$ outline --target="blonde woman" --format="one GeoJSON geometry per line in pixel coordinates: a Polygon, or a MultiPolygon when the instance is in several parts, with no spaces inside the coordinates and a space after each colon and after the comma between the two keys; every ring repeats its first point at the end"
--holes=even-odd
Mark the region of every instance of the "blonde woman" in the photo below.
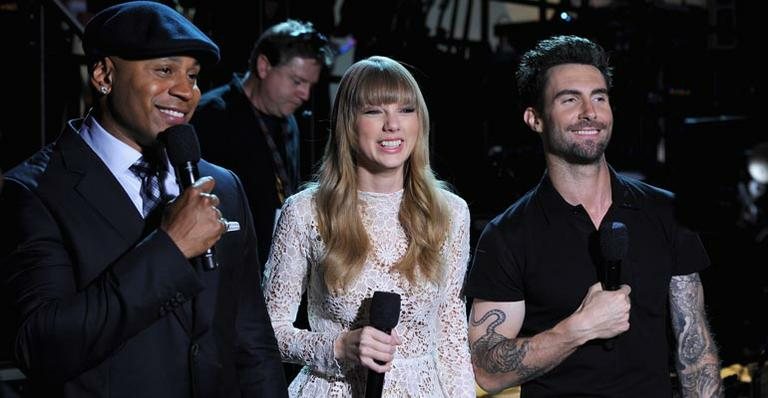
{"type": "Polygon", "coordinates": [[[474,382],[467,340],[466,308],[461,289],[469,257],[469,211],[464,200],[446,190],[433,174],[429,164],[429,119],[425,101],[413,76],[404,66],[388,57],[374,56],[353,64],[343,76],[332,109],[331,133],[315,182],[286,201],[279,219],[265,273],[264,294],[283,360],[305,365],[288,389],[291,397],[363,397],[368,372],[385,372],[383,397],[475,397],[474,382]],[[370,298],[376,290],[400,294],[402,302],[398,325],[389,334],[368,326],[370,298]],[[293,327],[303,292],[307,291],[310,331],[293,327]]]}

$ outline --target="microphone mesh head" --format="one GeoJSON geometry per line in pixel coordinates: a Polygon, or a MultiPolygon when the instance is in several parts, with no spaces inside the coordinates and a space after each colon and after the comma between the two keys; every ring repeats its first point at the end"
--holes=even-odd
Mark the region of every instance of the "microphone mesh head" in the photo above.
{"type": "Polygon", "coordinates": [[[605,260],[610,261],[619,261],[624,258],[628,250],[628,232],[625,224],[618,222],[613,222],[609,225],[604,225],[600,228],[599,233],[600,246],[602,254],[605,260]]]}
{"type": "Polygon", "coordinates": [[[159,134],[158,139],[165,145],[167,154],[171,164],[176,165],[184,164],[188,162],[197,163],[201,157],[201,152],[199,142],[194,127],[189,124],[181,124],[172,126],[159,134]]]}
{"type": "Polygon", "coordinates": [[[396,326],[399,319],[401,303],[401,298],[399,294],[390,292],[379,291],[375,291],[372,298],[370,308],[370,325],[380,330],[390,330],[396,326]]]}

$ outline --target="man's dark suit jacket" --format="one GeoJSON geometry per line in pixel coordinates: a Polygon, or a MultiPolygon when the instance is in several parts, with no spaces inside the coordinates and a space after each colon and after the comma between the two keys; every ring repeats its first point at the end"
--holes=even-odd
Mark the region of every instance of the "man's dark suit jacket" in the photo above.
{"type": "Polygon", "coordinates": [[[282,366],[260,286],[260,268],[253,225],[244,190],[234,173],[201,160],[199,164],[200,175],[214,177],[223,217],[240,223],[241,231],[226,233],[215,247],[220,268],[206,273],[185,258],[165,232],[146,224],[124,190],[105,165],[76,132],[79,122],[71,122],[57,141],[7,173],[0,203],[0,218],[6,237],[0,244],[0,274],[17,315],[15,357],[37,395],[76,397],[241,397],[278,397],[287,395],[282,366]]]}
{"type": "MultiPolygon", "coordinates": [[[[252,210],[262,264],[267,262],[275,220],[275,212],[282,206],[275,184],[275,166],[271,151],[263,135],[249,99],[242,90],[240,83],[241,75],[235,75],[229,84],[214,89],[204,94],[190,123],[195,126],[199,140],[203,157],[235,172],[242,180],[252,210]]],[[[294,185],[299,181],[298,166],[299,131],[295,117],[291,115],[286,118],[292,140],[287,143],[290,159],[283,160],[295,163],[293,173],[294,185]]]]}

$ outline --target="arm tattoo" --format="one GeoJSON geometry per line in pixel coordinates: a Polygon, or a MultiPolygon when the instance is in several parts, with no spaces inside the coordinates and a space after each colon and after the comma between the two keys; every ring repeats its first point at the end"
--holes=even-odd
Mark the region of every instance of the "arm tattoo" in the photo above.
{"type": "Polygon", "coordinates": [[[530,340],[517,338],[509,339],[495,331],[496,327],[503,323],[506,317],[503,311],[495,309],[486,313],[479,319],[471,319],[472,326],[478,326],[494,315],[496,319],[491,321],[486,330],[486,334],[470,345],[475,364],[489,373],[515,372],[521,379],[520,383],[541,376],[547,369],[524,364],[524,360],[530,348],[530,340]]]}
{"type": "Polygon", "coordinates": [[[719,361],[716,347],[711,335],[704,311],[704,300],[701,282],[698,273],[688,275],[672,277],[670,288],[670,305],[672,324],[677,340],[677,361],[676,365],[684,396],[704,396],[709,397],[722,396],[723,392],[719,373],[719,361]]]}

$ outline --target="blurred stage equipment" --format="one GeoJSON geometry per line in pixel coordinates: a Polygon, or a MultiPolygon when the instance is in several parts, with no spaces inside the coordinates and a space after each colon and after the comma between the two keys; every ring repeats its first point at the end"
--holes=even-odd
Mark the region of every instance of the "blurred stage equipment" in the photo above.
{"type": "Polygon", "coordinates": [[[768,210],[768,196],[766,196],[766,192],[768,185],[768,142],[763,142],[746,151],[746,171],[744,180],[740,181],[738,185],[739,200],[741,208],[741,214],[740,223],[747,227],[755,228],[755,241],[759,243],[764,241],[768,235],[768,219],[766,219],[766,213],[768,210]]]}

